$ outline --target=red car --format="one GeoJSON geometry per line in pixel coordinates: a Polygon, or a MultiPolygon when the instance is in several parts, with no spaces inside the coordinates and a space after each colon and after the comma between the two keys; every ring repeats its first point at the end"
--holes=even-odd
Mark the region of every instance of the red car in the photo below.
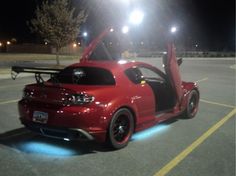
{"type": "Polygon", "coordinates": [[[60,138],[66,140],[95,140],[101,142],[108,142],[113,148],[118,149],[125,147],[128,143],[133,133],[182,114],[185,118],[191,118],[195,116],[198,110],[199,96],[199,91],[195,82],[182,82],[179,70],[180,61],[176,59],[174,46],[169,44],[167,54],[163,57],[165,73],[153,66],[142,62],[120,60],[116,60],[117,53],[116,48],[108,48],[103,39],[105,36],[109,35],[110,31],[105,31],[94,40],[86,49],[80,63],[73,64],[62,70],[58,69],[47,69],[20,67],[12,67],[13,73],[28,72],[35,73],[37,84],[26,85],[24,89],[23,97],[18,104],[20,119],[26,128],[39,133],[45,136],[60,138]],[[43,81],[42,74],[50,74],[51,78],[47,81],[43,81]]]}

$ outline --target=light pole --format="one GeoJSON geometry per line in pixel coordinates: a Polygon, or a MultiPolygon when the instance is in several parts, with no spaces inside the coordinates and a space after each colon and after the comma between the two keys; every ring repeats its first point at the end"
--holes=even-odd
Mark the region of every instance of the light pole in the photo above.
{"type": "Polygon", "coordinates": [[[178,28],[176,26],[172,26],[170,29],[170,35],[171,33],[170,38],[170,42],[174,44],[176,41],[176,33],[178,32],[178,28]]]}
{"type": "Polygon", "coordinates": [[[87,41],[88,36],[88,32],[86,31],[85,31],[79,36],[81,39],[81,44],[82,48],[85,48],[87,45],[88,39],[87,41]]]}

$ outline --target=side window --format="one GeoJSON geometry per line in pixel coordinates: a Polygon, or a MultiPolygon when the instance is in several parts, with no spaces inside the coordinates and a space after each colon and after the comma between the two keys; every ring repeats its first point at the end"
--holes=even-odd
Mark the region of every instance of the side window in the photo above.
{"type": "Polygon", "coordinates": [[[152,70],[148,68],[142,67],[139,68],[139,69],[144,79],[149,79],[163,81],[165,80],[162,76],[152,70]]]}
{"type": "Polygon", "coordinates": [[[139,69],[135,68],[129,68],[131,69],[127,69],[125,72],[126,75],[129,79],[131,81],[135,84],[140,84],[143,79],[142,73],[141,73],[139,69]]]}

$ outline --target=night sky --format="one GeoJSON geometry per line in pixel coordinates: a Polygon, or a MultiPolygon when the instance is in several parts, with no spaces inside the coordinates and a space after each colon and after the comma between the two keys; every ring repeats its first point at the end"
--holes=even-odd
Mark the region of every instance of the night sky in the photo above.
{"type": "MultiPolygon", "coordinates": [[[[116,0],[73,0],[72,5],[77,8],[83,4],[85,6],[89,9],[90,13],[87,23],[83,25],[83,29],[91,33],[98,26],[106,26],[110,24],[122,24],[125,20],[127,12],[136,6],[142,9],[145,13],[145,18],[143,23],[139,30],[144,32],[138,36],[154,42],[160,40],[158,39],[162,36],[161,31],[166,31],[171,25],[175,25],[179,28],[178,35],[178,40],[181,41],[184,46],[198,44],[202,50],[210,50],[231,51],[235,49],[235,0],[168,0],[136,0],[137,4],[133,3],[128,6],[116,0]],[[149,37],[145,37],[149,34],[149,37]]],[[[0,2],[0,40],[8,40],[15,37],[19,43],[26,42],[39,42],[38,37],[30,32],[27,22],[33,17],[35,8],[42,0],[26,0],[22,1],[10,0],[0,2]]]]}

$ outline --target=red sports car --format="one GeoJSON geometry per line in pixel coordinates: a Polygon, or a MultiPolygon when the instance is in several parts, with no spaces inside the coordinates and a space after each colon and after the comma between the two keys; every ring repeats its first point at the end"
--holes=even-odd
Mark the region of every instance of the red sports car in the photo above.
{"type": "Polygon", "coordinates": [[[13,75],[23,72],[35,73],[37,83],[24,86],[23,98],[18,103],[20,119],[26,128],[39,133],[45,136],[60,138],[66,140],[95,140],[101,142],[108,142],[113,148],[118,149],[125,147],[128,143],[133,133],[139,131],[166,120],[182,114],[187,118],[191,118],[195,116],[198,110],[199,96],[199,91],[196,83],[190,82],[183,82],[180,75],[179,66],[181,60],[177,61],[175,54],[175,50],[173,45],[169,45],[167,55],[163,56],[163,61],[165,73],[153,66],[142,62],[120,60],[119,49],[110,47],[102,40],[114,30],[102,32],[86,49],[80,62],[69,66],[64,69],[50,69],[19,67],[12,67],[13,75]],[[51,78],[46,81],[43,80],[41,74],[50,74],[51,78]]]}

